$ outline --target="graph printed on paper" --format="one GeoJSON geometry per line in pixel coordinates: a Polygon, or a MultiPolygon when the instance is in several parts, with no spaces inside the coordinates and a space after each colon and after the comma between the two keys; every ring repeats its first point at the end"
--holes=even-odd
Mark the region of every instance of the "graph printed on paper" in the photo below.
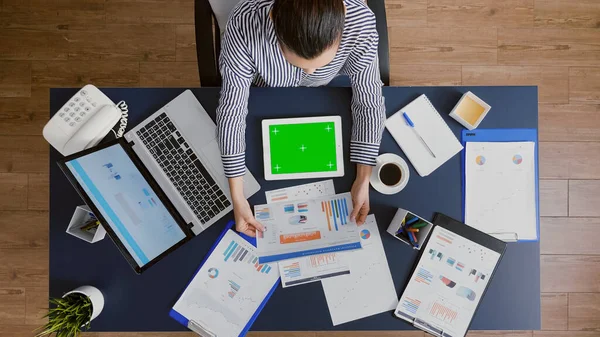
{"type": "Polygon", "coordinates": [[[254,266],[255,269],[259,272],[269,274],[272,268],[269,264],[260,264],[256,255],[250,252],[247,246],[238,244],[235,240],[231,240],[227,248],[223,254],[225,263],[226,262],[231,259],[232,262],[236,263],[236,262],[249,264],[254,266]]]}
{"type": "Polygon", "coordinates": [[[350,274],[350,266],[344,253],[330,253],[326,254],[316,255],[287,260],[279,262],[280,272],[282,279],[282,283],[283,287],[288,287],[313,282],[327,278],[350,274]]]}
{"type": "Polygon", "coordinates": [[[260,262],[273,262],[292,258],[351,250],[360,248],[361,244],[356,223],[350,221],[350,215],[352,208],[350,192],[338,195],[330,196],[301,201],[291,200],[277,203],[255,206],[255,216],[267,229],[263,232],[257,233],[257,242],[260,262]]]}
{"type": "Polygon", "coordinates": [[[400,303],[396,309],[396,316],[412,323],[416,319],[422,320],[452,336],[461,336],[465,334],[483,292],[489,280],[490,271],[493,270],[499,259],[500,254],[438,226],[433,229],[430,236],[430,240],[424,248],[424,253],[417,265],[410,281],[400,299],[400,303]]]}
{"type": "Polygon", "coordinates": [[[431,303],[428,311],[430,316],[438,320],[451,326],[453,326],[459,314],[459,308],[451,303],[440,296],[437,300],[431,303]]]}
{"type": "Polygon", "coordinates": [[[270,264],[260,264],[254,247],[231,230],[228,231],[202,266],[173,308],[183,316],[205,326],[218,336],[237,337],[241,332],[279,278],[279,270],[270,264]]]}

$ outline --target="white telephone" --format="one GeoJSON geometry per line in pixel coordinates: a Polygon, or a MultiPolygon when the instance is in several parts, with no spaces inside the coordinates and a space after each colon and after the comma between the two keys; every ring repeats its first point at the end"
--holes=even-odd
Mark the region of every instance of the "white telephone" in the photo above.
{"type": "Polygon", "coordinates": [[[121,101],[118,106],[96,87],[92,85],[86,85],[65,104],[50,120],[43,129],[43,137],[64,156],[72,154],[97,145],[112,129],[115,124],[121,120],[121,125],[117,136],[121,137],[125,130],[127,123],[127,105],[121,101]]]}

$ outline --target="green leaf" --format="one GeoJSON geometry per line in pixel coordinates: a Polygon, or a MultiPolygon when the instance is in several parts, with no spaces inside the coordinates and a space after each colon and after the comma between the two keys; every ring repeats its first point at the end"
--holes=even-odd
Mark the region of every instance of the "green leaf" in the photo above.
{"type": "Polygon", "coordinates": [[[88,330],[90,326],[90,320],[92,313],[92,307],[91,300],[86,296],[79,294],[72,294],[62,298],[49,298],[50,307],[47,313],[44,317],[48,319],[48,323],[38,329],[42,330],[35,336],[39,337],[48,336],[54,334],[58,337],[77,337],[83,329],[88,330]]]}

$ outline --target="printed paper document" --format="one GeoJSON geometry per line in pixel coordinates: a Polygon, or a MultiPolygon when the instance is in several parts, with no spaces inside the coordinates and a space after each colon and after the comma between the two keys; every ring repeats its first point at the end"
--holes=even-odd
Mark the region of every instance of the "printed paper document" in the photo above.
{"type": "Polygon", "coordinates": [[[423,248],[423,253],[399,302],[395,315],[411,323],[417,318],[428,323],[439,335],[443,330],[443,336],[453,337],[464,336],[470,322],[493,271],[500,258],[500,254],[436,225],[430,236],[427,246],[423,248]]]}
{"type": "Polygon", "coordinates": [[[335,190],[333,180],[327,180],[323,181],[289,187],[271,191],[266,191],[265,193],[266,199],[268,204],[286,201],[291,201],[306,200],[323,196],[335,195],[335,190]]]}
{"type": "Polygon", "coordinates": [[[346,193],[301,201],[289,201],[255,206],[255,217],[266,227],[264,232],[257,232],[257,245],[261,263],[265,263],[305,256],[357,249],[361,247],[356,223],[350,221],[350,215],[352,211],[352,202],[350,193],[346,193]]]}
{"type": "Polygon", "coordinates": [[[173,308],[186,318],[217,336],[238,337],[279,278],[279,271],[276,265],[259,264],[255,248],[232,230],[228,230],[226,234],[222,239],[186,289],[173,308]]]}
{"type": "Polygon", "coordinates": [[[398,297],[391,274],[376,220],[374,215],[369,215],[365,223],[359,227],[360,238],[363,249],[354,251],[341,253],[350,262],[351,274],[327,279],[321,281],[326,298],[333,324],[337,325],[395,309],[398,303],[398,297]]]}
{"type": "Polygon", "coordinates": [[[479,230],[506,241],[523,240],[537,240],[537,215],[535,195],[535,167],[534,142],[469,142],[466,147],[465,166],[465,223],[479,230]]]}
{"type": "MultiPolygon", "coordinates": [[[[318,281],[325,278],[348,274],[350,273],[350,268],[348,262],[343,256],[343,253],[329,253],[296,258],[288,260],[278,261],[283,288],[318,281]]],[[[295,201],[335,195],[335,188],[332,179],[318,182],[289,187],[265,192],[267,203],[287,201],[295,201]]]]}
{"type": "Polygon", "coordinates": [[[346,253],[330,253],[279,261],[280,274],[282,277],[282,287],[287,287],[299,285],[317,281],[327,278],[350,274],[350,268],[346,253]]]}

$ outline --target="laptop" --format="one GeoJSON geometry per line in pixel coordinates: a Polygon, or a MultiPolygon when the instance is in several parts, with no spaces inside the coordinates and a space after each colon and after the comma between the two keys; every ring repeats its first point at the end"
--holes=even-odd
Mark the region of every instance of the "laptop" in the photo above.
{"type": "MultiPolygon", "coordinates": [[[[232,210],[232,204],[227,179],[224,174],[216,137],[216,126],[192,92],[187,90],[130,131],[121,138],[75,154],[60,160],[58,164],[107,231],[136,272],[142,272],[194,236],[202,232],[232,210]]],[[[244,178],[244,191],[247,198],[259,191],[261,187],[248,169],[244,178]]]]}

